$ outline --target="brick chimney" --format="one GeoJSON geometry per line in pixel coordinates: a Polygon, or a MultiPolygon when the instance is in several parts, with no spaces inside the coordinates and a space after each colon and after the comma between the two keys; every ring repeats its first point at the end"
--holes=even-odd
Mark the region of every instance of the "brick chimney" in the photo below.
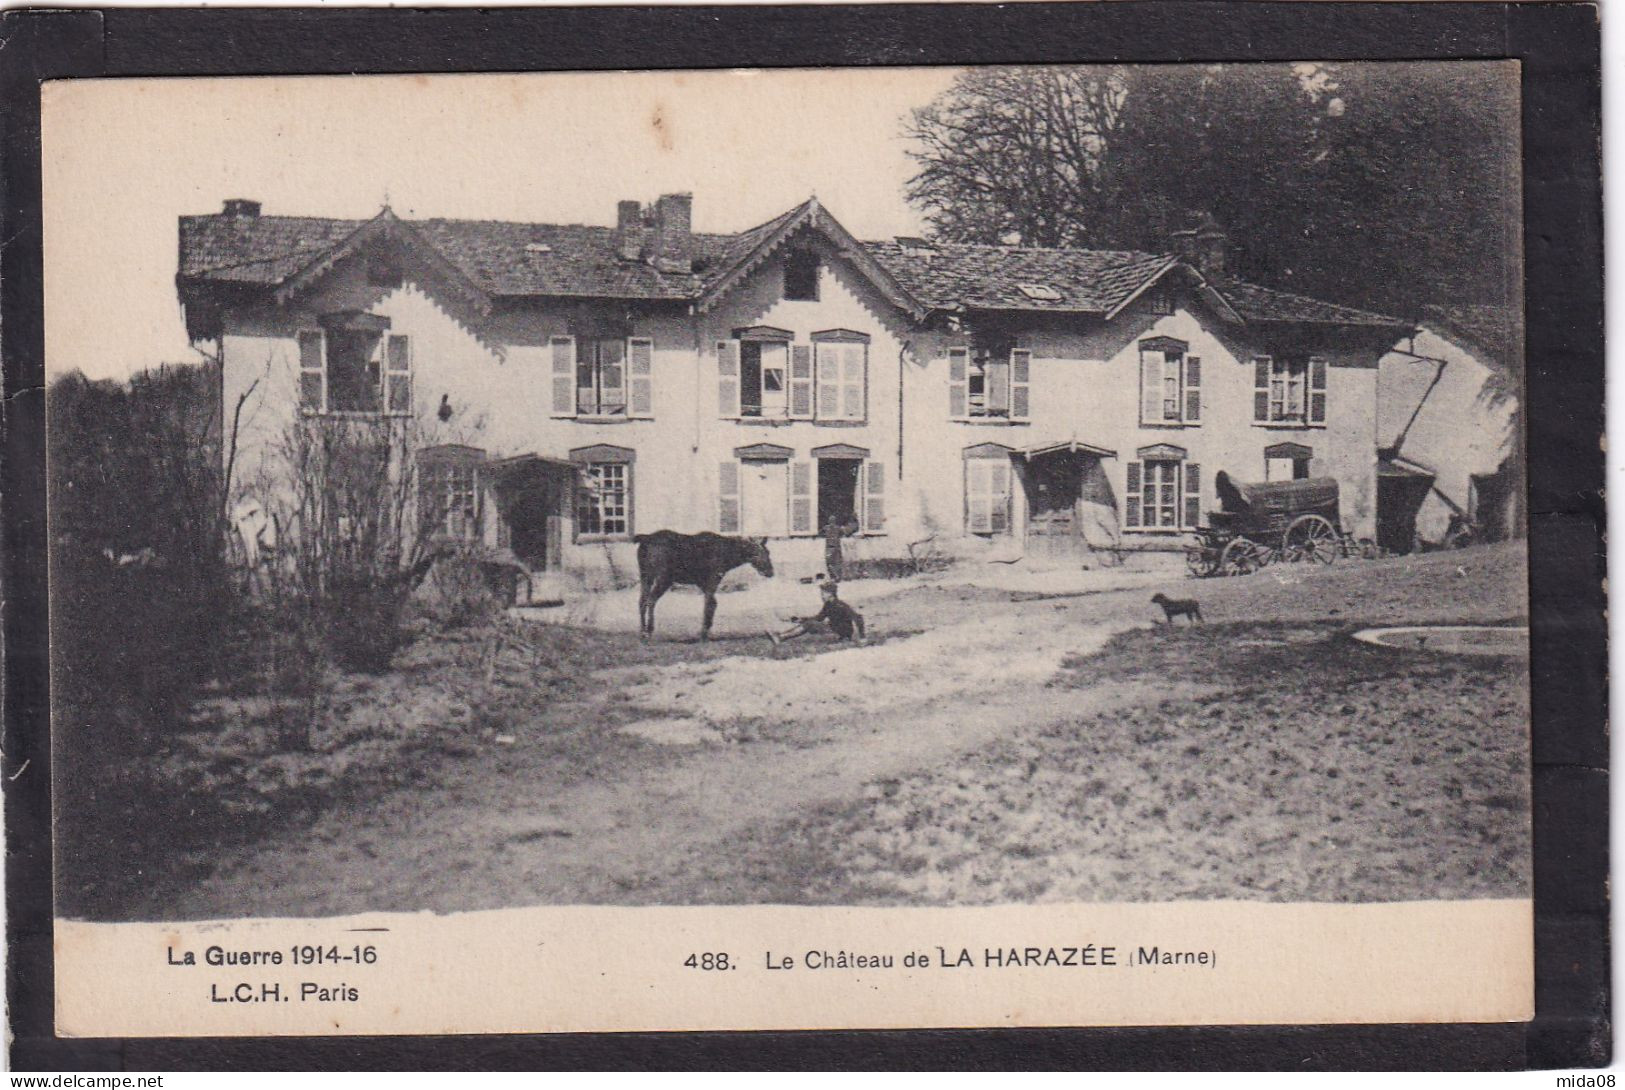
{"type": "Polygon", "coordinates": [[[661,272],[687,274],[693,272],[694,250],[691,228],[692,195],[688,193],[660,195],[655,206],[653,220],[653,237],[650,252],[651,263],[661,272]]]}
{"type": "Polygon", "coordinates": [[[1182,260],[1195,267],[1206,276],[1223,277],[1228,274],[1229,256],[1228,235],[1211,215],[1203,214],[1196,226],[1172,232],[1170,239],[1174,253],[1182,260]]]}
{"type": "Polygon", "coordinates": [[[227,198],[223,204],[223,215],[238,218],[250,219],[257,218],[261,211],[261,202],[254,200],[242,198],[227,198]]]}
{"type": "Polygon", "coordinates": [[[642,206],[637,200],[620,200],[617,205],[616,247],[619,255],[623,260],[634,261],[642,257],[645,238],[645,230],[642,206]]]}

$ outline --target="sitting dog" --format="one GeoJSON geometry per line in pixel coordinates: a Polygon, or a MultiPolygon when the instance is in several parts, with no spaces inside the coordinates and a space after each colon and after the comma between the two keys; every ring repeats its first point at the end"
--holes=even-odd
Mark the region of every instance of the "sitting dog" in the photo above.
{"type": "Polygon", "coordinates": [[[1203,621],[1199,602],[1193,599],[1171,599],[1158,592],[1150,601],[1164,609],[1167,624],[1172,625],[1176,617],[1183,615],[1189,618],[1191,624],[1203,621]]]}

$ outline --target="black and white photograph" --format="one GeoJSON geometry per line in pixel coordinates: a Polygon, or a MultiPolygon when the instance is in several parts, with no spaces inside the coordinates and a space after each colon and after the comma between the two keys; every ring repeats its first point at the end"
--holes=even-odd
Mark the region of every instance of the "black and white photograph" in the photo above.
{"type": "MultiPolygon", "coordinates": [[[[1519,68],[1510,61],[1323,62],[54,81],[42,93],[56,917],[89,925],[467,914],[545,906],[983,909],[1005,906],[1502,904],[1527,923],[1532,863],[1519,68]]],[[[808,968],[892,970],[855,935],[842,947],[786,950],[808,968]]],[[[1215,950],[1163,950],[1127,941],[1117,958],[1206,968],[1215,950]]]]}

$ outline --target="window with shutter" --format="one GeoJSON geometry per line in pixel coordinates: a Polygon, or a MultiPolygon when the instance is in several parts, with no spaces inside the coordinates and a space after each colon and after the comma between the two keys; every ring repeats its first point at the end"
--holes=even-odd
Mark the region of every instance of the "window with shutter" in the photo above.
{"type": "Polygon", "coordinates": [[[325,359],[323,335],[319,330],[300,331],[297,336],[299,355],[299,404],[303,411],[317,413],[325,412],[325,359]]]}
{"type": "Polygon", "coordinates": [[[1199,423],[1201,418],[1201,358],[1189,355],[1184,362],[1184,381],[1185,389],[1184,422],[1189,423],[1199,423]]]}
{"type": "Polygon", "coordinates": [[[576,415],[575,341],[572,336],[553,336],[549,342],[552,384],[551,415],[555,417],[572,417],[576,415]]]}
{"type": "Polygon", "coordinates": [[[791,352],[790,377],[790,414],[792,418],[809,419],[813,416],[813,360],[812,345],[793,345],[791,352]]]}
{"type": "Polygon", "coordinates": [[[390,414],[409,415],[412,410],[412,367],[410,337],[403,334],[392,334],[387,337],[386,356],[386,403],[390,414]]]}
{"type": "Polygon", "coordinates": [[[1124,528],[1139,528],[1142,523],[1142,467],[1139,461],[1128,461],[1126,465],[1126,478],[1124,502],[1124,528]]]}
{"type": "Polygon", "coordinates": [[[1010,375],[1011,386],[1010,415],[1012,419],[1028,419],[1030,415],[1030,387],[1031,351],[1024,349],[1016,349],[1011,352],[1010,375]]]}
{"type": "Polygon", "coordinates": [[[1186,461],[1184,469],[1184,526],[1188,529],[1198,529],[1201,522],[1201,500],[1200,467],[1198,463],[1186,461]]]}
{"type": "Polygon", "coordinates": [[[718,415],[725,418],[738,418],[740,414],[740,343],[736,340],[717,341],[718,393],[718,415]]]}
{"type": "Polygon", "coordinates": [[[719,463],[719,514],[718,529],[721,534],[738,534],[740,529],[739,462],[729,460],[719,463]]]}
{"type": "Polygon", "coordinates": [[[813,506],[812,473],[811,463],[803,461],[791,462],[790,499],[790,530],[792,534],[810,534],[815,531],[813,506]]]}
{"type": "Polygon", "coordinates": [[[1325,423],[1327,403],[1327,361],[1319,357],[1289,359],[1255,356],[1255,395],[1254,414],[1256,423],[1309,425],[1325,423]]]}
{"type": "Polygon", "coordinates": [[[885,474],[883,462],[867,461],[864,468],[865,492],[862,510],[862,531],[869,534],[878,534],[884,532],[885,516],[885,474]]]}
{"type": "Polygon", "coordinates": [[[968,415],[967,399],[967,386],[969,359],[969,349],[964,347],[956,347],[948,349],[949,386],[949,416],[954,419],[962,419],[968,415]]]}
{"type": "Polygon", "coordinates": [[[630,338],[627,343],[630,415],[645,418],[653,417],[652,400],[653,342],[648,338],[630,338]]]}
{"type": "Polygon", "coordinates": [[[1309,423],[1325,423],[1327,416],[1327,398],[1328,364],[1324,358],[1311,357],[1309,361],[1309,423]]]}

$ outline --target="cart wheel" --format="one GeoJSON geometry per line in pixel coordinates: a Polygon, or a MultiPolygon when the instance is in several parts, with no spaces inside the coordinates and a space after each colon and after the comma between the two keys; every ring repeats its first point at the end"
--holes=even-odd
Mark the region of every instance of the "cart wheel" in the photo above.
{"type": "Polygon", "coordinates": [[[1210,576],[1215,573],[1217,554],[1211,549],[1200,544],[1192,544],[1185,547],[1185,559],[1188,571],[1195,577],[1201,578],[1210,576]]]}
{"type": "Polygon", "coordinates": [[[1228,576],[1249,574],[1258,570],[1264,563],[1259,546],[1245,538],[1237,538],[1226,544],[1220,556],[1217,568],[1220,574],[1228,576]]]}
{"type": "Polygon", "coordinates": [[[1282,550],[1284,557],[1290,561],[1303,560],[1314,560],[1324,564],[1331,564],[1336,557],[1338,549],[1338,533],[1329,520],[1319,515],[1304,515],[1293,521],[1283,536],[1282,550]]]}

